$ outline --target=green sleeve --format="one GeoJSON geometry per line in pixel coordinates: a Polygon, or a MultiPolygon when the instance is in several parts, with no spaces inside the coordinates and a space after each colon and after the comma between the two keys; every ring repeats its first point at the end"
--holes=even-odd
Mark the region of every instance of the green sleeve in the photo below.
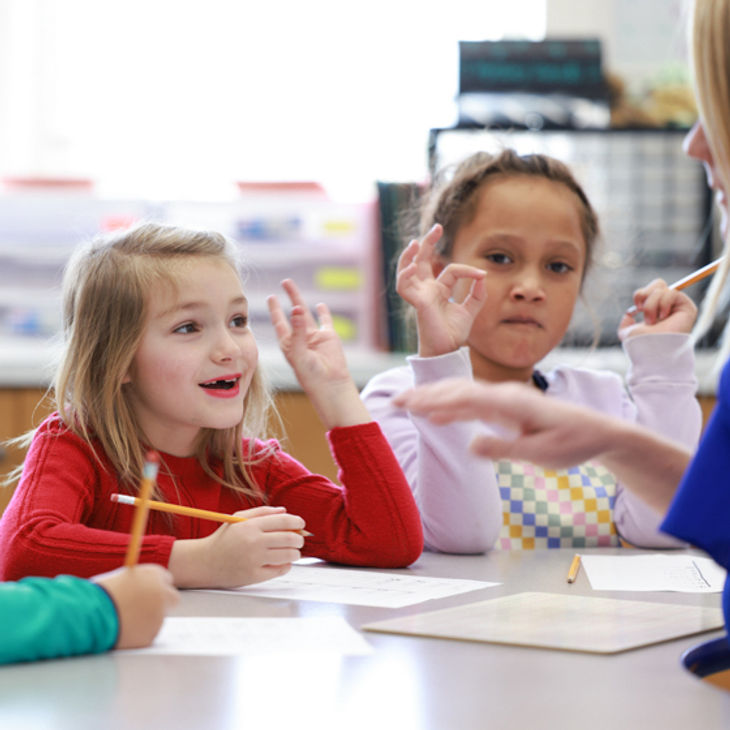
{"type": "Polygon", "coordinates": [[[112,600],[105,590],[90,581],[64,574],[55,578],[25,578],[19,581],[0,584],[0,664],[90,653],[98,653],[111,649],[116,642],[119,628],[116,609],[112,600]]]}

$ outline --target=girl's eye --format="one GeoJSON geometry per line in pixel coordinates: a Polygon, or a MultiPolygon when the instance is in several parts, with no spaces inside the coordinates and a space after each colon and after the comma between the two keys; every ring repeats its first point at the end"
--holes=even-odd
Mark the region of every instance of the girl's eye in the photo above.
{"type": "Polygon", "coordinates": [[[190,334],[198,331],[199,329],[198,325],[193,322],[188,322],[176,327],[173,331],[174,333],[185,334],[190,334]]]}
{"type": "Polygon", "coordinates": [[[237,315],[232,318],[230,325],[233,328],[240,328],[242,329],[248,327],[248,320],[247,316],[243,315],[237,315]]]}
{"type": "Polygon", "coordinates": [[[567,273],[573,270],[573,267],[568,264],[564,262],[553,262],[548,265],[548,267],[552,272],[560,274],[567,273]]]}
{"type": "Polygon", "coordinates": [[[492,253],[486,254],[486,260],[498,265],[505,265],[513,262],[512,261],[511,257],[504,253],[495,252],[497,253],[492,253]]]}

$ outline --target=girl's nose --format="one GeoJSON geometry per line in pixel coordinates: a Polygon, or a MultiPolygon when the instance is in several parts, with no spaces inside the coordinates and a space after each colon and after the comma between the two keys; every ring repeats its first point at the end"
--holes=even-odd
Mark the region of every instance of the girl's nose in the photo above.
{"type": "Polygon", "coordinates": [[[215,361],[220,362],[230,361],[240,353],[240,346],[229,327],[222,327],[217,334],[213,345],[212,356],[215,361]]]}
{"type": "Polygon", "coordinates": [[[511,297],[516,300],[529,301],[537,301],[543,299],[545,295],[539,275],[535,272],[531,271],[524,271],[513,284],[511,291],[511,297]]]}

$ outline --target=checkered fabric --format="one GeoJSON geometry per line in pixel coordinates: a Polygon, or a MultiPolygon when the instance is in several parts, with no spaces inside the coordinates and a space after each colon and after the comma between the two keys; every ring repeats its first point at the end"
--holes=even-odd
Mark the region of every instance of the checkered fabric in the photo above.
{"type": "Polygon", "coordinates": [[[613,510],[616,493],[616,481],[613,474],[600,465],[592,463],[557,471],[544,469],[528,463],[504,460],[496,463],[497,479],[503,506],[503,524],[500,536],[495,545],[495,549],[578,548],[620,545],[613,519],[613,510]]]}

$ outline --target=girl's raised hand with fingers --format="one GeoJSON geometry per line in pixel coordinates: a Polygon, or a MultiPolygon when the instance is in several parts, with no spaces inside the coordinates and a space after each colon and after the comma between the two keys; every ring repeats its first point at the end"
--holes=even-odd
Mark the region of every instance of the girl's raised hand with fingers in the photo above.
{"type": "Polygon", "coordinates": [[[621,340],[644,334],[680,333],[686,334],[692,331],[697,315],[697,308],[693,301],[683,292],[670,288],[663,279],[656,279],[634,293],[634,303],[638,313],[626,312],[620,323],[618,333],[621,340]],[[643,314],[643,321],[637,321],[636,316],[639,313],[643,314]]]}
{"type": "Polygon", "coordinates": [[[318,322],[314,317],[304,301],[296,284],[289,278],[281,283],[292,304],[289,320],[275,295],[266,297],[271,319],[281,350],[294,371],[303,387],[316,385],[323,379],[331,381],[346,381],[350,379],[350,375],[340,341],[334,329],[330,312],[325,304],[318,304],[316,308],[318,322]]]}
{"type": "Polygon", "coordinates": [[[434,268],[437,263],[436,245],[443,234],[442,226],[435,223],[423,238],[412,240],[399,257],[397,272],[397,291],[402,298],[414,307],[417,319],[419,350],[419,355],[423,357],[435,356],[456,350],[465,344],[476,315],[486,300],[485,271],[466,264],[450,263],[435,277],[434,268]]]}
{"type": "Polygon", "coordinates": [[[334,329],[331,315],[327,306],[321,302],[316,308],[318,322],[314,317],[305,303],[295,283],[289,278],[281,283],[292,304],[290,319],[287,318],[276,296],[272,295],[267,298],[270,315],[281,350],[295,373],[302,388],[307,394],[324,425],[328,430],[335,427],[361,424],[372,420],[361,400],[356,386],[350,374],[340,339],[334,329]]]}

